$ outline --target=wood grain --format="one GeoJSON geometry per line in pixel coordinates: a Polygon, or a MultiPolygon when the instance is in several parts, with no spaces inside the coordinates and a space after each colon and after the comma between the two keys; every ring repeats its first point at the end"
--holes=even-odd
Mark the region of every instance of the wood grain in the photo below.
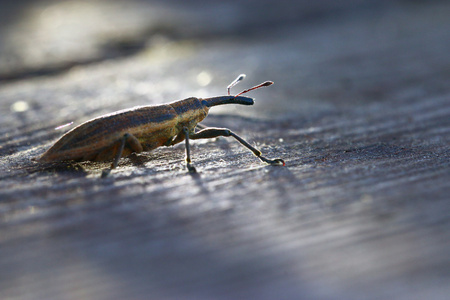
{"type": "MultiPolygon", "coordinates": [[[[285,24],[281,16],[290,7],[284,2],[263,20],[265,1],[240,25],[248,25],[217,35],[202,33],[193,36],[196,19],[176,36],[166,33],[165,42],[142,34],[143,48],[124,57],[98,61],[42,76],[20,76],[13,80],[4,80],[0,86],[0,299],[446,299],[450,291],[450,198],[450,79],[450,6],[445,2],[393,1],[390,5],[354,0],[335,10],[326,5],[305,19],[288,14],[285,24]],[[98,115],[133,106],[164,103],[191,96],[207,97],[225,94],[227,85],[238,73],[248,73],[241,89],[265,80],[274,80],[275,86],[253,92],[254,107],[213,107],[204,124],[229,128],[259,148],[268,157],[282,157],[287,167],[266,166],[233,139],[221,138],[214,141],[192,141],[191,155],[199,175],[189,175],[184,167],[184,144],[124,158],[108,179],[98,178],[108,163],[41,164],[31,159],[42,154],[67,128],[55,131],[54,127],[74,121],[74,126],[98,115]],[[201,88],[195,77],[205,71],[213,78],[210,84],[201,88]]],[[[221,32],[214,21],[207,30],[221,32]]],[[[240,9],[231,6],[231,19],[240,9]]],[[[250,6],[245,1],[241,11],[250,6]]]]}

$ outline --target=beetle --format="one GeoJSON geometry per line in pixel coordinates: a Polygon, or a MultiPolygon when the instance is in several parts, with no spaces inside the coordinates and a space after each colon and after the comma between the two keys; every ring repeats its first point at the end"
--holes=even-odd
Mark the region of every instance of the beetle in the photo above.
{"type": "Polygon", "coordinates": [[[106,177],[112,169],[116,168],[121,157],[125,157],[133,153],[139,153],[145,151],[150,151],[161,146],[172,146],[185,140],[186,160],[186,167],[190,173],[197,173],[196,168],[191,164],[189,140],[215,138],[221,136],[234,138],[249,150],[263,162],[272,165],[286,165],[282,159],[269,159],[263,156],[259,150],[227,128],[206,127],[198,123],[206,117],[211,107],[227,104],[254,105],[254,99],[240,95],[255,89],[273,84],[270,80],[243,91],[234,96],[230,94],[231,88],[245,78],[245,74],[240,74],[227,88],[229,95],[206,98],[191,97],[166,104],[157,105],[141,106],[115,112],[98,117],[81,124],[66,133],[37,160],[42,162],[79,161],[112,161],[111,167],[102,171],[101,177],[106,177]]]}

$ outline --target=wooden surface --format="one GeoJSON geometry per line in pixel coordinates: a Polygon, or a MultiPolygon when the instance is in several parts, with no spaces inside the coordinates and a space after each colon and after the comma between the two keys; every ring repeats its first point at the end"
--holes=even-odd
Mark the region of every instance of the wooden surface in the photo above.
{"type": "Polygon", "coordinates": [[[450,289],[450,186],[449,149],[450,135],[450,5],[445,1],[343,1],[338,5],[326,0],[312,6],[306,1],[289,2],[253,1],[184,5],[174,1],[166,3],[137,1],[125,6],[117,2],[28,2],[21,6],[4,3],[0,47],[0,299],[447,299],[450,289]],[[183,144],[125,158],[107,180],[98,177],[107,164],[91,163],[41,165],[31,159],[42,154],[60,135],[77,124],[99,115],[132,106],[169,102],[190,96],[206,97],[225,94],[228,83],[241,73],[247,73],[247,79],[232,90],[236,92],[268,79],[276,84],[250,94],[257,100],[253,107],[224,106],[211,109],[205,125],[231,128],[269,156],[285,158],[286,167],[265,166],[235,141],[225,138],[212,141],[193,141],[192,157],[200,176],[186,174],[183,144]],[[73,125],[54,131],[55,127],[74,121],[73,125]]]}

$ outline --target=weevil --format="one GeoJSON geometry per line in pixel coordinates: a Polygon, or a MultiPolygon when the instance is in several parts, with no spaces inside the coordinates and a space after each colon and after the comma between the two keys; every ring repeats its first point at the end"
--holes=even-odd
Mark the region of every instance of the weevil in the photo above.
{"type": "Polygon", "coordinates": [[[246,77],[242,73],[227,87],[228,95],[206,98],[200,98],[192,97],[172,102],[167,104],[142,106],[115,112],[92,119],[72,129],[65,134],[37,160],[42,162],[79,161],[112,161],[110,168],[102,171],[102,177],[106,177],[112,169],[116,168],[120,159],[134,153],[149,151],[162,146],[172,146],[185,140],[186,166],[190,173],[196,173],[196,168],[192,165],[191,160],[189,140],[206,139],[220,137],[232,137],[248,149],[263,162],[272,165],[286,165],[282,159],[269,159],[262,156],[261,152],[235,133],[226,128],[205,127],[199,123],[205,119],[211,107],[226,104],[253,105],[255,100],[241,95],[253,90],[273,84],[270,80],[231,96],[231,88],[246,77]]]}

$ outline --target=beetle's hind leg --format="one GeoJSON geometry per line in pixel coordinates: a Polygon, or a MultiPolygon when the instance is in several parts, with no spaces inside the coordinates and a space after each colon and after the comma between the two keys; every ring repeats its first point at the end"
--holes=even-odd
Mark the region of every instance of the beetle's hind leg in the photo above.
{"type": "Polygon", "coordinates": [[[101,178],[104,178],[108,176],[112,169],[116,168],[125,148],[125,145],[127,145],[135,152],[142,152],[143,150],[142,146],[139,141],[134,135],[127,133],[126,133],[116,142],[119,146],[115,149],[117,149],[114,157],[113,163],[112,163],[110,168],[108,169],[104,169],[102,172],[101,178]]]}
{"type": "Polygon", "coordinates": [[[234,138],[244,146],[254,153],[260,160],[271,165],[280,165],[284,167],[285,163],[282,159],[276,158],[278,159],[269,159],[263,156],[262,157],[262,152],[252,146],[247,142],[243,139],[230,130],[225,128],[207,128],[200,131],[189,135],[189,139],[200,139],[213,138],[221,136],[228,137],[230,136],[234,138]]]}

